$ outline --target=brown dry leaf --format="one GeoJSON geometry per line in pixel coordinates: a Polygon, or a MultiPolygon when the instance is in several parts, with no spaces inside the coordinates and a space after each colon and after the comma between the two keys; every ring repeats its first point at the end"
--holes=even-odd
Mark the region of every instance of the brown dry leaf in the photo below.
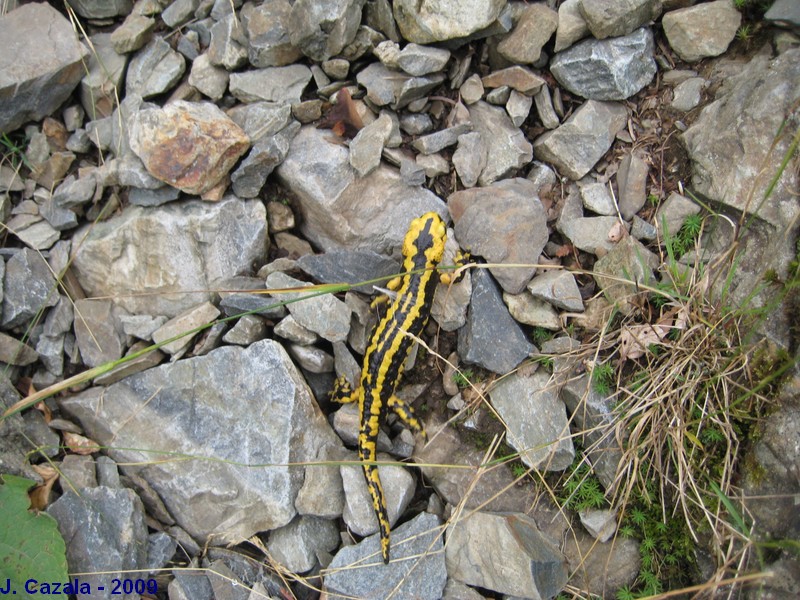
{"type": "Polygon", "coordinates": [[[54,483],[58,480],[59,474],[55,468],[48,464],[41,465],[32,465],[32,468],[43,478],[43,483],[36,486],[29,492],[29,496],[32,508],[39,510],[44,510],[49,504],[50,493],[54,483]]]}
{"type": "Polygon", "coordinates": [[[341,137],[353,138],[364,125],[355,105],[347,88],[342,88],[337,94],[337,103],[332,105],[330,109],[320,120],[317,126],[319,128],[328,128],[341,137]]]}
{"type": "Polygon", "coordinates": [[[648,324],[628,326],[624,327],[620,335],[620,358],[622,361],[639,358],[647,352],[649,346],[655,344],[660,344],[671,328],[671,324],[664,323],[652,325],[648,324]]]}
{"type": "Polygon", "coordinates": [[[558,258],[563,258],[572,254],[574,250],[572,244],[566,243],[559,246],[554,255],[558,258]]]}
{"type": "Polygon", "coordinates": [[[88,455],[101,450],[100,446],[95,442],[84,436],[70,432],[64,431],[62,434],[64,443],[73,453],[81,455],[88,455]]]}
{"type": "Polygon", "coordinates": [[[617,221],[611,228],[608,233],[608,239],[612,242],[617,242],[624,238],[628,234],[627,230],[625,226],[621,221],[617,221]]]}

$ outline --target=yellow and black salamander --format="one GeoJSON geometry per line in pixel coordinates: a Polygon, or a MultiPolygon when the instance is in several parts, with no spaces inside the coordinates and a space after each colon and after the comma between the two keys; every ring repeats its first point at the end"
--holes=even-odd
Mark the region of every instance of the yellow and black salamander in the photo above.
{"type": "Polygon", "coordinates": [[[343,403],[358,402],[360,410],[360,424],[358,440],[358,450],[379,525],[383,563],[389,563],[390,539],[390,524],[381,482],[375,461],[379,429],[389,410],[394,411],[413,431],[423,433],[423,428],[411,407],[394,394],[402,376],[405,362],[414,342],[412,336],[419,336],[427,323],[436,286],[439,279],[435,269],[442,259],[446,240],[446,225],[436,212],[429,212],[413,220],[404,239],[402,250],[404,274],[394,286],[396,294],[385,315],[376,326],[365,354],[359,386],[353,391],[343,379],[338,380],[332,394],[332,400],[343,403]]]}

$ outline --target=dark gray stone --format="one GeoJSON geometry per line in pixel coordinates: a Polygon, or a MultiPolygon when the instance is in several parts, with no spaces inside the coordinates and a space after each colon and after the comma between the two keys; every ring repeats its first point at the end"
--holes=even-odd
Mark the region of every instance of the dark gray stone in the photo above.
{"type": "Polygon", "coordinates": [[[0,132],[11,132],[28,121],[39,120],[55,111],[70,95],[84,74],[82,60],[89,56],[89,51],[78,41],[76,33],[69,21],[54,8],[45,3],[29,3],[0,17],[0,37],[3,41],[4,50],[0,56],[0,132]]]}
{"type": "Polygon", "coordinates": [[[128,67],[126,78],[126,94],[138,94],[143,98],[147,98],[161,94],[171,89],[180,79],[184,73],[186,67],[184,57],[170,47],[169,43],[160,37],[156,37],[132,59],[128,67]]]}
{"type": "Polygon", "coordinates": [[[217,546],[242,541],[259,532],[271,530],[288,524],[296,513],[294,502],[304,478],[304,467],[287,465],[326,459],[330,448],[341,447],[305,384],[283,349],[276,343],[266,339],[243,349],[226,345],[204,356],[155,367],[106,388],[95,388],[61,400],[62,409],[80,421],[86,433],[100,444],[111,446],[109,453],[119,464],[132,463],[139,466],[123,468],[139,475],[154,488],[178,524],[198,540],[217,546]],[[166,453],[194,457],[194,460],[164,461],[153,459],[166,453]],[[229,402],[232,393],[237,402],[229,402]]]}
{"type": "Polygon", "coordinates": [[[78,594],[77,598],[120,598],[134,600],[139,598],[138,594],[111,595],[114,588],[112,580],[124,578],[124,572],[136,571],[147,566],[148,537],[143,505],[133,490],[102,487],[80,489],[80,496],[67,492],[46,510],[58,523],[59,530],[67,545],[67,560],[71,569],[82,574],[79,581],[88,583],[93,591],[88,595],[78,594]]]}
{"type": "Polygon", "coordinates": [[[506,374],[517,366],[535,350],[535,346],[529,343],[518,324],[511,318],[496,284],[485,269],[476,269],[472,276],[473,289],[472,298],[466,325],[459,330],[458,337],[459,354],[465,362],[477,364],[498,374],[506,374]],[[503,340],[503,344],[498,344],[497,340],[503,340]]]}
{"type": "Polygon", "coordinates": [[[53,306],[58,302],[59,298],[56,284],[50,269],[39,253],[29,248],[23,248],[15,253],[7,262],[5,273],[2,320],[3,326],[7,328],[12,328],[28,324],[41,309],[53,306]]]}
{"type": "Polygon", "coordinates": [[[641,28],[629,35],[602,40],[590,39],[581,42],[554,56],[550,64],[550,70],[560,84],[570,91],[584,98],[595,100],[623,100],[635,94],[648,85],[655,75],[657,68],[653,57],[654,47],[653,35],[648,28],[641,28]]]}
{"type": "MultiPolygon", "coordinates": [[[[314,279],[323,283],[344,283],[353,284],[373,279],[392,276],[401,272],[401,266],[397,262],[386,257],[370,251],[334,251],[321,254],[304,256],[297,260],[297,267],[313,277],[314,279]]],[[[352,288],[353,290],[368,294],[375,292],[372,284],[366,284],[352,288]]],[[[373,284],[385,288],[387,280],[373,284]]]]}
{"type": "Polygon", "coordinates": [[[391,532],[393,561],[387,568],[380,558],[378,534],[370,536],[357,545],[344,547],[338,552],[329,566],[325,584],[326,591],[332,595],[338,594],[361,598],[382,598],[391,597],[400,600],[440,600],[447,578],[443,551],[443,537],[439,528],[441,519],[428,513],[422,513],[391,532]],[[351,565],[358,565],[358,568],[346,568],[351,565]]]}

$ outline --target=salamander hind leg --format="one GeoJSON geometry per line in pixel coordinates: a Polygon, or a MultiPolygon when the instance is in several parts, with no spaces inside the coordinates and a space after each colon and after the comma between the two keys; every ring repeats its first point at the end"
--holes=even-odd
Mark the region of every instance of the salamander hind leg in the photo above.
{"type": "Polygon", "coordinates": [[[353,402],[357,400],[357,396],[354,390],[352,390],[350,385],[344,376],[340,376],[335,382],[332,390],[330,396],[331,401],[344,404],[353,402]]]}
{"type": "Polygon", "coordinates": [[[388,406],[413,432],[421,434],[426,441],[427,436],[421,421],[416,415],[412,406],[393,394],[389,399],[388,406]]]}
{"type": "Polygon", "coordinates": [[[380,538],[382,559],[385,564],[389,564],[390,550],[390,523],[381,481],[379,475],[377,466],[369,464],[364,464],[363,467],[369,490],[372,498],[373,506],[379,525],[380,538]]]}

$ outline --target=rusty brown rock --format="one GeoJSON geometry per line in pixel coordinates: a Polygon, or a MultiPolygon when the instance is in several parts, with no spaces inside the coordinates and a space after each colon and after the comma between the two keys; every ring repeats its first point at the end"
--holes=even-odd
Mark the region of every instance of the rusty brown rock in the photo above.
{"type": "Polygon", "coordinates": [[[163,108],[143,110],[137,115],[131,128],[131,148],[143,162],[149,173],[158,179],[189,194],[202,195],[220,183],[236,162],[250,148],[250,139],[242,129],[213,104],[176,101],[163,108]]]}

